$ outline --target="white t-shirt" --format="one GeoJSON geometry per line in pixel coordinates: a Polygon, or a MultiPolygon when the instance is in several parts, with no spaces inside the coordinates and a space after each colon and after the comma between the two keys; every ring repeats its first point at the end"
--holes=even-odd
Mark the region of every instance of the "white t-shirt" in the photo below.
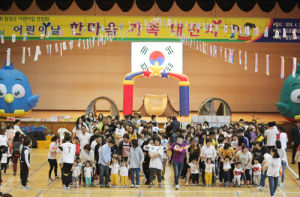
{"type": "Polygon", "coordinates": [[[202,145],[201,152],[200,156],[206,156],[206,157],[203,161],[207,159],[207,158],[211,158],[213,162],[214,160],[214,156],[216,156],[216,152],[215,147],[214,148],[211,144],[210,147],[207,147],[205,144],[203,147],[202,145]]]}
{"type": "Polygon", "coordinates": [[[51,143],[49,148],[48,159],[56,159],[56,153],[57,155],[56,151],[58,147],[58,144],[55,142],[51,142],[51,143]]]}
{"type": "Polygon", "coordinates": [[[22,136],[24,133],[23,132],[18,125],[15,125],[14,128],[15,132],[20,132],[22,136]]]}
{"type": "MultiPolygon", "coordinates": [[[[78,127],[78,129],[76,129],[76,124],[74,127],[72,131],[74,133],[76,134],[74,135],[78,137],[82,132],[81,129],[81,124],[79,124],[78,127]]],[[[89,129],[85,123],[82,124],[86,127],[87,131],[87,133],[89,129]]]]}
{"type": "Polygon", "coordinates": [[[238,141],[236,140],[237,141],[232,141],[231,143],[231,147],[234,149],[238,148],[238,141]]]}
{"type": "Polygon", "coordinates": [[[119,168],[119,164],[118,163],[112,164],[108,167],[111,168],[111,174],[118,174],[119,168]]]}
{"type": "Polygon", "coordinates": [[[226,162],[225,160],[223,164],[223,169],[226,170],[227,169],[231,169],[231,165],[230,161],[226,162]]]}
{"type": "Polygon", "coordinates": [[[128,176],[129,166],[123,166],[125,167],[120,167],[120,176],[126,176],[127,177],[128,176]]]}
{"type": "Polygon", "coordinates": [[[287,166],[288,164],[288,162],[286,152],[284,148],[282,147],[281,149],[277,149],[281,159],[284,163],[285,161],[287,166]]]}
{"type": "Polygon", "coordinates": [[[66,163],[73,164],[75,156],[76,149],[76,145],[73,144],[69,142],[65,142],[67,143],[64,143],[60,146],[63,148],[62,155],[63,159],[63,163],[66,163]]]}
{"type": "Polygon", "coordinates": [[[235,167],[234,172],[234,176],[239,178],[240,176],[241,178],[241,174],[243,170],[242,168],[238,169],[239,168],[235,167]]]}
{"type": "Polygon", "coordinates": [[[259,162],[258,164],[254,164],[252,167],[253,171],[253,175],[260,175],[261,173],[261,165],[259,162]]]}
{"type": "Polygon", "coordinates": [[[115,136],[121,136],[122,138],[119,139],[119,142],[123,141],[123,135],[124,137],[125,131],[122,127],[121,129],[116,128],[115,134],[117,135],[115,136]]]}
{"type": "Polygon", "coordinates": [[[268,165],[267,176],[273,176],[275,174],[275,177],[279,177],[279,171],[281,164],[281,160],[282,159],[278,158],[269,157],[266,163],[267,167],[268,165]],[[274,173],[276,172],[276,174],[274,173]]]}
{"type": "Polygon", "coordinates": [[[279,130],[278,132],[277,128],[273,127],[274,128],[270,128],[265,131],[265,136],[267,137],[267,141],[266,145],[269,146],[275,146],[275,143],[277,134],[279,134],[279,130]]]}
{"type": "MultiPolygon", "coordinates": [[[[160,158],[157,155],[155,159],[152,159],[151,157],[150,161],[149,168],[153,168],[163,170],[162,160],[160,159],[163,158],[163,155],[164,151],[162,146],[151,146],[149,143],[148,154],[151,155],[152,155],[156,153],[160,153],[158,154],[162,157],[160,158]]],[[[147,150],[147,148],[143,148],[146,150],[147,150]]]]}
{"type": "Polygon", "coordinates": [[[91,177],[92,169],[91,167],[85,167],[84,170],[85,175],[84,173],[84,175],[86,178],[90,178],[91,177]]]}
{"type": "Polygon", "coordinates": [[[96,140],[95,140],[91,143],[91,147],[94,152],[95,152],[95,147],[97,144],[96,140]]]}
{"type": "Polygon", "coordinates": [[[215,168],[215,167],[213,163],[209,164],[206,163],[205,166],[205,172],[213,172],[213,168],[215,168]]]}
{"type": "Polygon", "coordinates": [[[197,164],[189,163],[189,165],[191,169],[191,174],[199,174],[199,164],[197,164]]]}
{"type": "Polygon", "coordinates": [[[271,157],[272,157],[269,153],[265,153],[263,156],[265,162],[267,162],[267,160],[271,157]]]}
{"type": "Polygon", "coordinates": [[[80,143],[80,149],[82,150],[83,149],[85,145],[89,143],[90,135],[89,133],[85,133],[85,135],[83,135],[82,133],[78,136],[80,143]]]}
{"type": "Polygon", "coordinates": [[[8,146],[7,143],[8,140],[6,136],[4,135],[0,135],[0,146],[6,146],[7,147],[8,146]]]}
{"type": "MultiPolygon", "coordinates": [[[[252,156],[250,152],[248,151],[244,154],[241,149],[240,151],[238,151],[236,155],[238,156],[240,162],[241,162],[243,170],[245,168],[250,160],[251,162],[252,160],[252,156]]],[[[247,169],[250,169],[250,165],[249,165],[247,169]]]]}
{"type": "Polygon", "coordinates": [[[79,166],[75,166],[77,167],[73,166],[72,169],[72,177],[78,177],[80,174],[80,170],[79,166]]]}
{"type": "Polygon", "coordinates": [[[2,154],[1,163],[7,163],[7,158],[11,156],[10,154],[4,153],[2,154]]]}
{"type": "Polygon", "coordinates": [[[282,148],[286,149],[287,148],[287,144],[288,138],[287,134],[283,132],[282,131],[279,135],[279,139],[281,142],[282,148]]]}

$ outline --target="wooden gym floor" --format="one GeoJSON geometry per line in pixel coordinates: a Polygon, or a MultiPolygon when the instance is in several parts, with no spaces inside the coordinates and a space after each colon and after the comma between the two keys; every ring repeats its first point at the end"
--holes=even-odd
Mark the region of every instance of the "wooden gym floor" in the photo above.
{"type": "MultiPolygon", "coordinates": [[[[21,187],[19,175],[19,164],[17,175],[13,177],[12,163],[7,171],[7,175],[2,175],[2,179],[3,179],[1,191],[4,193],[9,193],[15,197],[50,197],[54,196],[59,197],[63,196],[66,197],[87,196],[85,197],[94,196],[119,196],[142,197],[153,196],[157,197],[162,196],[174,197],[195,196],[219,196],[242,197],[247,197],[251,196],[260,197],[265,197],[270,196],[269,191],[268,180],[266,180],[267,186],[264,192],[260,192],[254,187],[248,188],[244,186],[242,188],[205,187],[201,186],[184,186],[184,180],[180,180],[181,189],[177,192],[172,185],[174,180],[173,177],[173,170],[171,166],[167,165],[165,180],[163,183],[163,188],[159,190],[157,181],[154,182],[154,188],[150,189],[145,185],[141,184],[139,189],[133,189],[129,188],[125,189],[118,188],[100,189],[99,187],[93,188],[71,188],[71,191],[63,191],[61,180],[47,181],[49,166],[47,159],[48,150],[44,149],[33,149],[31,155],[31,168],[29,174],[29,181],[28,186],[32,188],[31,190],[21,190],[21,187]]],[[[286,173],[285,184],[283,187],[279,187],[276,192],[276,197],[300,197],[300,181],[296,180],[298,172],[297,165],[289,165],[290,168],[286,168],[286,173]]],[[[288,152],[289,164],[291,161],[291,152],[288,152]]],[[[142,183],[145,177],[141,177],[141,181],[142,183]]],[[[60,171],[58,169],[59,176],[61,176],[60,171]]],[[[130,187],[130,182],[128,179],[128,184],[130,187]]]]}

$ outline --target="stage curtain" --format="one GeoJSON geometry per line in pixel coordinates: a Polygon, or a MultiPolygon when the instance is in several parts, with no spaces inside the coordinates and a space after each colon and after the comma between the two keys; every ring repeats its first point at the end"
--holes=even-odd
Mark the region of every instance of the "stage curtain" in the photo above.
{"type": "Polygon", "coordinates": [[[114,6],[115,2],[114,0],[96,0],[96,3],[101,10],[104,11],[108,11],[114,6]]]}
{"type": "Polygon", "coordinates": [[[33,1],[34,0],[15,0],[15,3],[20,10],[24,11],[28,9],[31,5],[33,1]]]}
{"type": "Polygon", "coordinates": [[[215,0],[196,0],[199,7],[204,11],[210,11],[214,8],[215,4],[215,0]]]}
{"type": "Polygon", "coordinates": [[[45,11],[49,10],[52,6],[54,2],[54,0],[36,0],[36,4],[39,8],[40,10],[45,11]]]}
{"type": "Polygon", "coordinates": [[[71,5],[73,2],[73,0],[55,0],[55,2],[58,8],[63,11],[67,10],[71,5]]]}
{"type": "Polygon", "coordinates": [[[0,0],[0,9],[4,11],[5,11],[9,10],[13,2],[13,0],[0,0]]]}
{"type": "Polygon", "coordinates": [[[216,0],[217,5],[221,8],[222,11],[226,12],[230,10],[231,10],[235,3],[235,0],[216,0]]]}
{"type": "Polygon", "coordinates": [[[159,8],[162,12],[168,12],[170,10],[174,3],[174,0],[156,0],[156,3],[159,8]]]}
{"type": "Polygon", "coordinates": [[[277,0],[257,0],[259,6],[261,10],[265,12],[269,12],[275,7],[277,0]]]}
{"type": "Polygon", "coordinates": [[[123,12],[127,12],[130,11],[134,3],[134,0],[120,0],[116,1],[118,5],[123,12]]]}
{"type": "Polygon", "coordinates": [[[90,7],[91,9],[94,3],[94,0],[75,0],[76,3],[81,10],[86,11],[90,9],[90,7]]]}
{"type": "Polygon", "coordinates": [[[191,10],[194,6],[195,4],[195,0],[175,0],[175,1],[177,5],[181,10],[186,12],[191,10]]]}
{"type": "Polygon", "coordinates": [[[292,11],[296,5],[297,1],[296,3],[296,0],[278,0],[279,7],[280,7],[282,11],[288,13],[292,11]]]}
{"type": "Polygon", "coordinates": [[[257,0],[245,0],[247,1],[243,0],[236,0],[237,5],[242,11],[247,12],[251,11],[253,9],[257,2],[257,0]]]}
{"type": "Polygon", "coordinates": [[[136,4],[137,6],[140,10],[145,12],[150,10],[153,6],[155,2],[155,0],[136,0],[136,4]]]}

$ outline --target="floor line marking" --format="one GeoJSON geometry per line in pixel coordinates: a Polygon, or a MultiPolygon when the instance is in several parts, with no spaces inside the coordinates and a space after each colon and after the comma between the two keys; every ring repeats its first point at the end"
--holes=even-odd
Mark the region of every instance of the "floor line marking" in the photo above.
{"type": "MultiPolygon", "coordinates": [[[[48,186],[56,179],[52,179],[48,185],[46,186],[48,186]]],[[[57,175],[59,176],[61,173],[61,172],[57,175]]]]}
{"type": "Polygon", "coordinates": [[[141,192],[140,190],[139,197],[141,197],[142,190],[141,192]]]}
{"type": "Polygon", "coordinates": [[[4,184],[2,186],[8,185],[6,184],[8,183],[14,179],[13,177],[12,179],[11,179],[4,184]]]}
{"type": "Polygon", "coordinates": [[[238,197],[240,197],[239,192],[237,192],[238,197]]]}
{"type": "Polygon", "coordinates": [[[278,187],[279,191],[282,193],[284,197],[286,197],[285,193],[279,188],[281,187],[278,187]]]}
{"type": "Polygon", "coordinates": [[[9,194],[13,189],[12,189],[7,193],[9,194]]]}
{"type": "MultiPolygon", "coordinates": [[[[47,160],[46,162],[32,173],[27,177],[29,178],[31,176],[42,167],[47,163],[49,162],[47,160]]],[[[21,182],[17,185],[19,186],[21,183],[21,182]]]]}
{"type": "Polygon", "coordinates": [[[297,185],[299,188],[300,186],[296,181],[295,179],[291,178],[297,185]]]}
{"type": "Polygon", "coordinates": [[[44,191],[42,190],[35,196],[37,197],[44,191]]]}
{"type": "Polygon", "coordinates": [[[287,166],[287,167],[298,179],[298,175],[292,170],[290,166],[287,166]]]}

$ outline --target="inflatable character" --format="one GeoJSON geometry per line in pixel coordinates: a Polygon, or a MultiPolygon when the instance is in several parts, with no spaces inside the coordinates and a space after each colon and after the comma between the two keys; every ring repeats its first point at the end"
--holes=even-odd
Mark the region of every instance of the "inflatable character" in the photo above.
{"type": "Polygon", "coordinates": [[[300,64],[297,64],[296,76],[294,77],[291,75],[286,78],[282,87],[280,97],[280,102],[276,103],[277,108],[280,112],[281,115],[286,119],[290,121],[295,122],[300,119],[300,64]]]}
{"type": "Polygon", "coordinates": [[[30,85],[25,75],[21,72],[19,70],[13,69],[13,65],[12,63],[8,66],[4,66],[0,71],[0,118],[13,117],[20,117],[25,115],[31,112],[32,108],[35,107],[38,101],[39,95],[33,95],[30,85]]]}

